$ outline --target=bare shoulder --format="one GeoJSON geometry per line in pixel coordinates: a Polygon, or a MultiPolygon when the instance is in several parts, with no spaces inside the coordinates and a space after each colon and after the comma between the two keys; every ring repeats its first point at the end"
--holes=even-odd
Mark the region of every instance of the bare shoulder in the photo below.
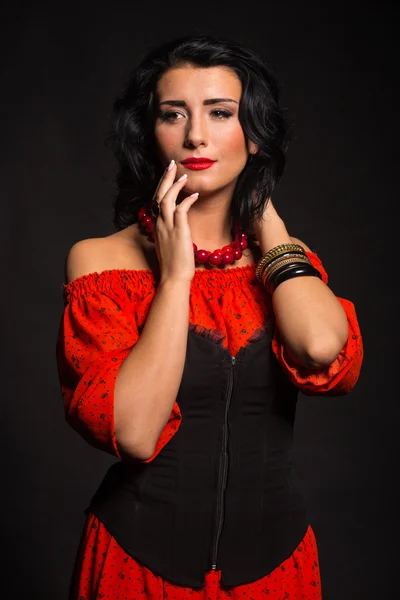
{"type": "Polygon", "coordinates": [[[123,269],[135,270],[140,269],[149,269],[151,267],[144,248],[142,244],[138,242],[137,231],[137,226],[130,226],[125,230],[100,238],[89,238],[77,242],[70,248],[65,261],[65,283],[68,283],[79,277],[93,273],[99,273],[106,270],[123,269]]]}
{"type": "Polygon", "coordinates": [[[312,252],[312,250],[301,240],[295,237],[291,236],[290,237],[291,241],[294,243],[302,246],[306,252],[312,252]]]}

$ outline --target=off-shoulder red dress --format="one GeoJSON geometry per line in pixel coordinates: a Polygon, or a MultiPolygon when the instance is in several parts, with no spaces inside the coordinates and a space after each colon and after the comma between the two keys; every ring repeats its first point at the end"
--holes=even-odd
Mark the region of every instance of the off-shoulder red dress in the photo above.
{"type": "MultiPolygon", "coordinates": [[[[149,270],[114,269],[81,276],[63,287],[65,307],[57,340],[57,363],[67,422],[91,444],[120,458],[114,432],[113,391],[119,367],[138,340],[156,289],[154,274],[149,270]]],[[[311,526],[292,554],[274,570],[256,581],[227,589],[220,587],[220,571],[207,572],[202,590],[183,587],[163,579],[124,551],[95,515],[88,514],[71,582],[70,600],[158,600],[164,598],[171,600],[263,599],[276,600],[319,600],[322,596],[316,539],[311,526]]],[[[291,363],[274,322],[271,299],[255,276],[256,264],[246,266],[196,271],[191,285],[189,321],[191,327],[217,335],[233,357],[255,332],[269,323],[273,328],[272,349],[277,360],[289,379],[305,394],[343,395],[349,392],[358,380],[363,357],[363,345],[354,305],[350,300],[338,298],[348,316],[348,339],[335,361],[323,371],[311,373],[291,363]]],[[[179,427],[181,419],[180,407],[175,402],[168,422],[158,441],[152,460],[170,440],[179,427]]],[[[318,256],[312,252],[307,252],[308,257],[321,274],[324,283],[328,283],[327,274],[318,256]]]]}

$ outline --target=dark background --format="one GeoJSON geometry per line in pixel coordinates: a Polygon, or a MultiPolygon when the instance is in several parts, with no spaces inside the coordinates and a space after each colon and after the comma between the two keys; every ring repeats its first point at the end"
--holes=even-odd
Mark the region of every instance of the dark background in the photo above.
{"type": "Polygon", "coordinates": [[[130,2],[27,4],[1,9],[2,156],[1,163],[1,240],[3,244],[1,311],[3,350],[2,398],[3,502],[2,519],[3,573],[0,582],[1,599],[64,600],[84,518],[83,511],[112,459],[89,446],[65,423],[55,363],[55,341],[61,315],[64,259],[71,245],[78,240],[112,234],[113,159],[103,144],[111,105],[126,75],[148,46],[182,34],[209,33],[230,37],[265,55],[282,84],[284,103],[296,127],[285,174],[273,201],[291,233],[316,250],[328,272],[332,291],[355,302],[365,345],[364,367],[355,390],[343,398],[300,397],[295,435],[295,456],[319,549],[324,600],[371,600],[396,597],[399,492],[396,488],[399,410],[396,375],[398,338],[395,288],[398,278],[396,205],[398,201],[397,64],[398,7],[388,2],[248,2],[234,3],[130,2]]]}

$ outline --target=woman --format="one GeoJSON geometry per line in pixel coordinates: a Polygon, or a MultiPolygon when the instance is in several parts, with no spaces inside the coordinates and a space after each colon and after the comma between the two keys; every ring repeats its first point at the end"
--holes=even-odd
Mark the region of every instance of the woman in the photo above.
{"type": "Polygon", "coordinates": [[[202,36],[178,39],[148,53],[135,70],[127,87],[115,104],[112,140],[120,166],[115,214],[116,233],[104,238],[83,240],[72,246],[66,261],[65,307],[57,342],[58,369],[68,422],[91,444],[118,457],[90,503],[71,585],[70,599],[150,599],[301,598],[322,598],[317,548],[292,463],[292,436],[298,390],[306,394],[347,394],[356,384],[362,363],[363,346],[353,302],[334,296],[320,259],[304,242],[290,236],[270,197],[284,169],[288,135],[274,76],[258,56],[228,41],[202,36]]]}

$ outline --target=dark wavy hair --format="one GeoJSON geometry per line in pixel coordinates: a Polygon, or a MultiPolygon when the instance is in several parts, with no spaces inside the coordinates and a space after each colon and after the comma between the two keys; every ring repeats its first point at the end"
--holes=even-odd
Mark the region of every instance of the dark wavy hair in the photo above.
{"type": "Polygon", "coordinates": [[[253,220],[261,216],[267,200],[271,195],[283,173],[285,165],[285,157],[290,137],[289,127],[280,103],[280,92],[275,76],[265,62],[256,54],[232,41],[206,35],[197,35],[178,38],[151,50],[142,58],[132,73],[123,92],[114,102],[111,129],[107,137],[108,143],[112,148],[119,164],[119,171],[117,175],[117,193],[113,206],[115,227],[120,230],[138,221],[137,214],[140,208],[151,199],[164,169],[159,157],[154,133],[155,117],[155,94],[158,81],[168,69],[189,63],[196,67],[226,66],[236,73],[242,84],[242,93],[239,109],[239,119],[246,138],[257,144],[260,150],[246,165],[239,176],[233,194],[231,206],[232,218],[240,220],[243,229],[248,231],[253,220]]]}

